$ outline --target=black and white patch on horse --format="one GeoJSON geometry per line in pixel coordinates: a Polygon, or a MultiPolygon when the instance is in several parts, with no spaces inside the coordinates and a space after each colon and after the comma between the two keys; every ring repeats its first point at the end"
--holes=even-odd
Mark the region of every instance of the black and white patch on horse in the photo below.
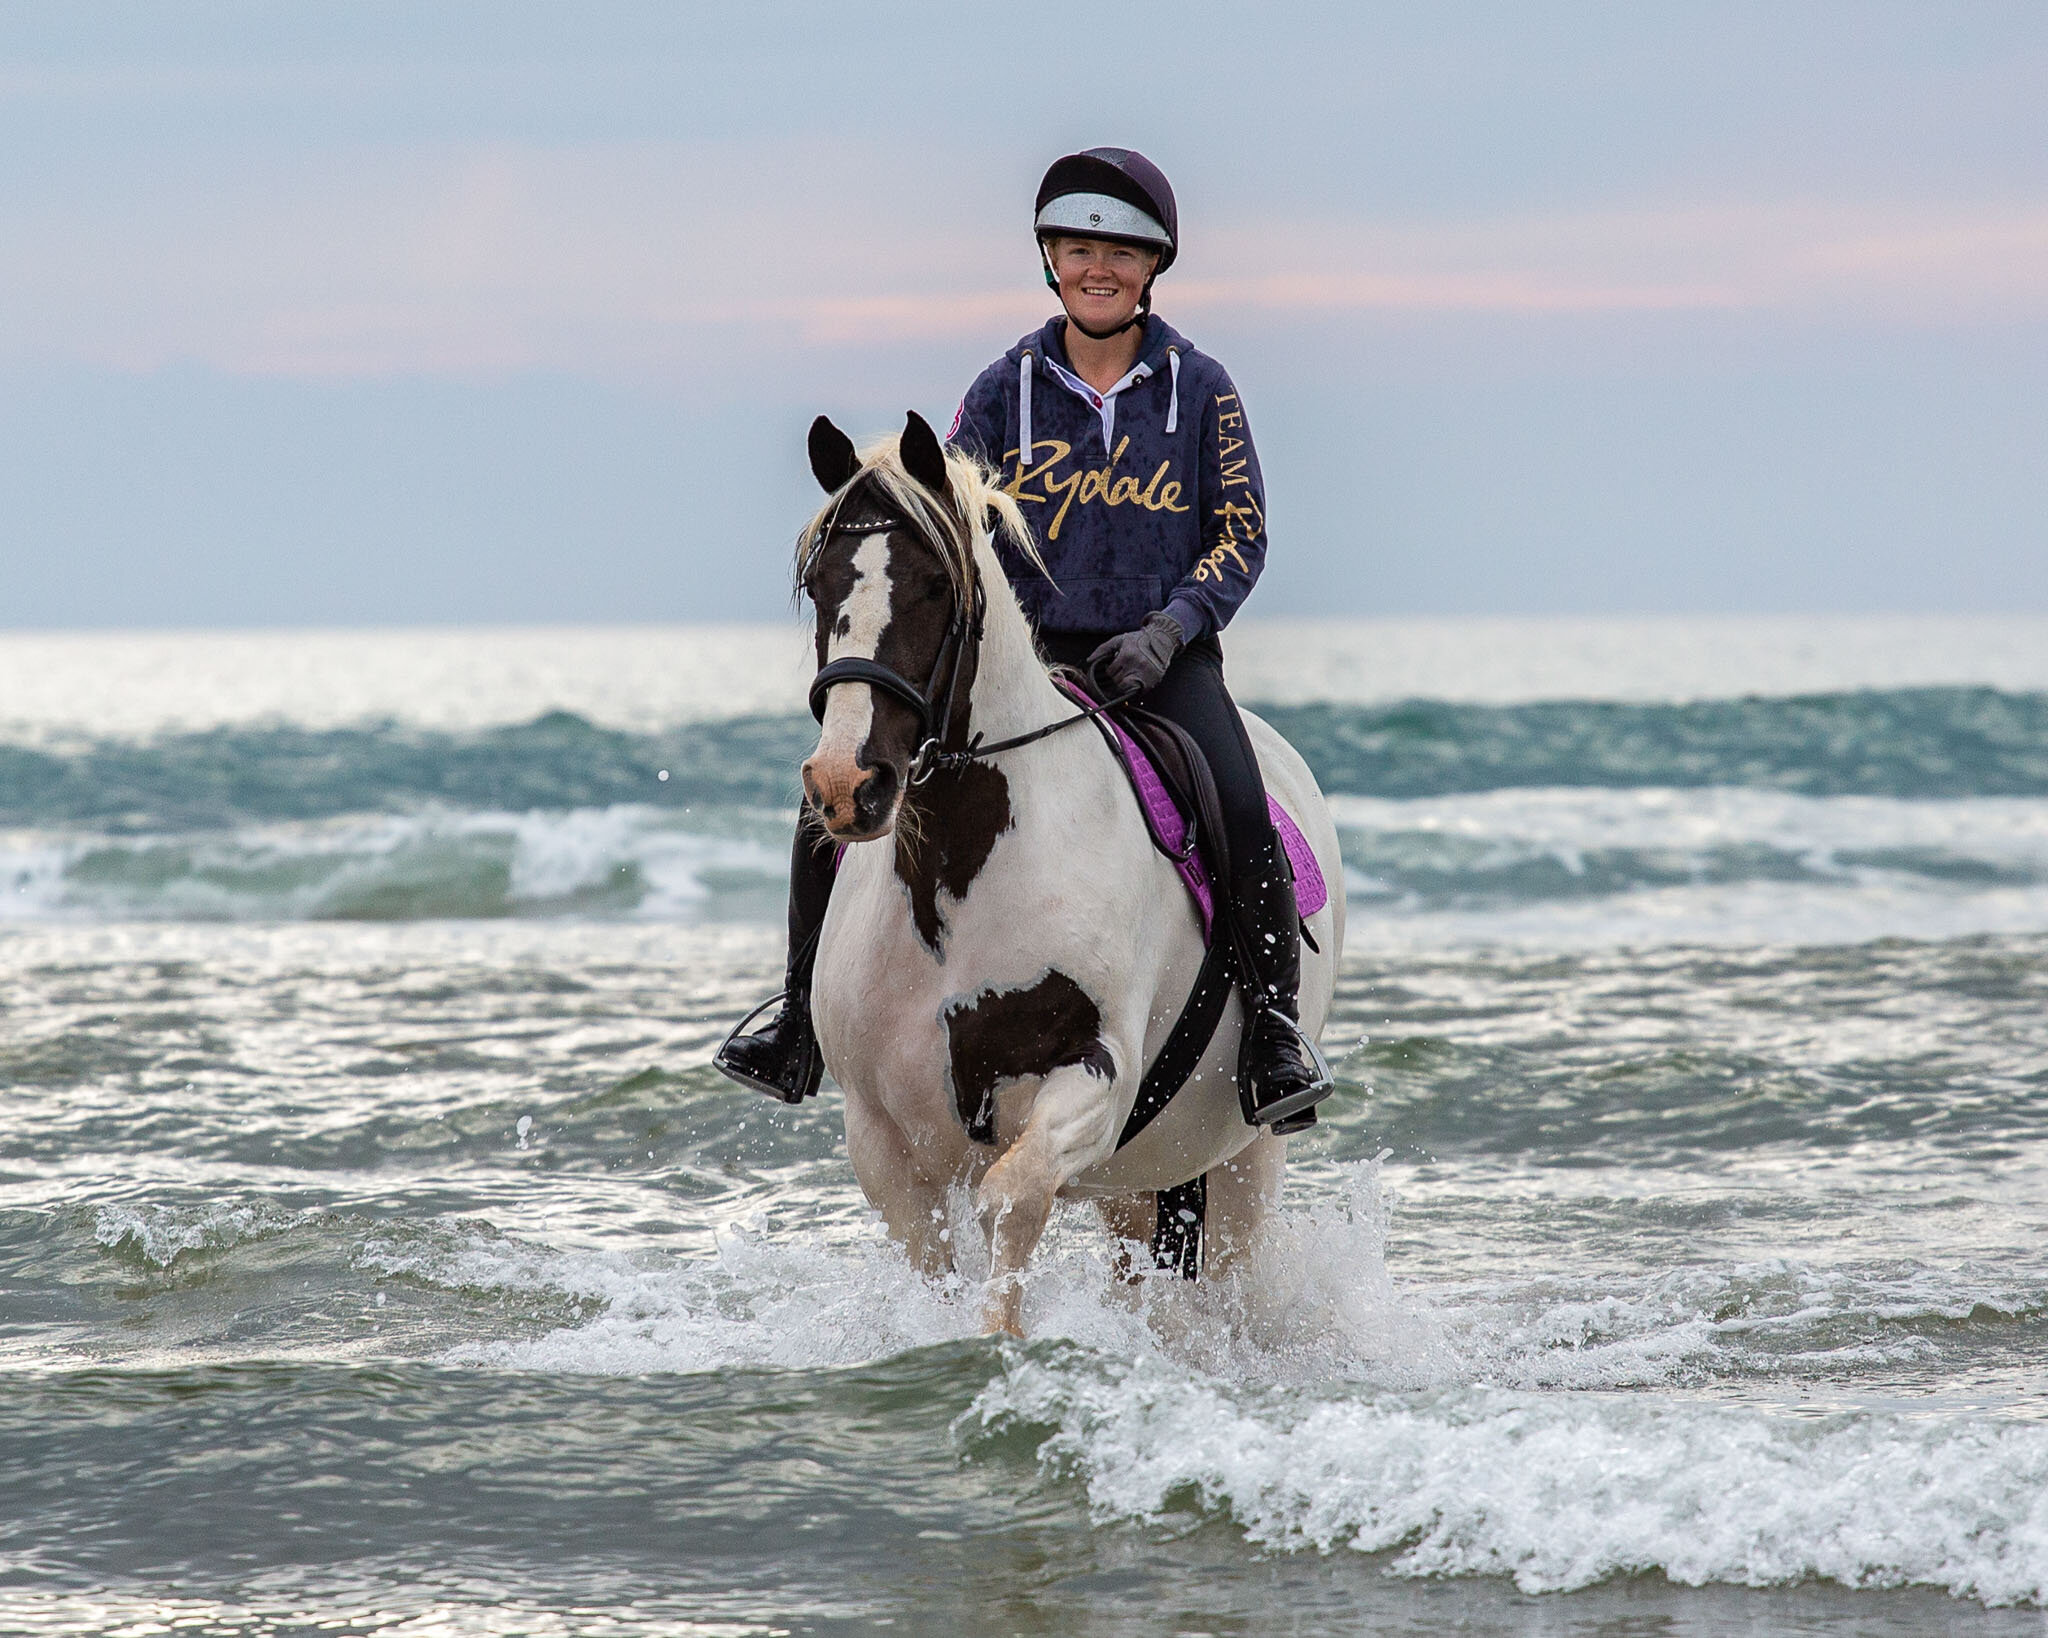
{"type": "Polygon", "coordinates": [[[996,1090],[1006,1082],[1042,1078],[1059,1068],[1077,1065],[1112,1083],[1116,1073],[1115,1060],[1100,1034],[1101,1012],[1094,1000],[1068,974],[1049,968],[1040,978],[1025,986],[986,989],[947,1001],[941,1013],[948,1040],[948,1066],[956,1109],[972,1141],[988,1144],[996,1142],[996,1090]]]}
{"type": "MultiPolygon", "coordinates": [[[[1237,1009],[1232,1007],[1185,1088],[1128,1145],[1116,1147],[1147,1065],[1171,1029],[1203,960],[1202,926],[1172,867],[1155,848],[1122,773],[1093,730],[1061,732],[990,755],[971,745],[995,746],[1071,716],[1074,706],[1052,683],[985,531],[990,518],[1030,551],[1016,506],[913,416],[903,435],[856,463],[842,434],[813,430],[813,460],[832,497],[804,536],[802,582],[817,604],[819,746],[804,766],[805,790],[825,829],[847,846],[818,945],[811,1006],[826,1066],[843,1091],[849,1155],[865,1192],[923,1269],[951,1268],[947,1191],[969,1185],[990,1250],[984,1324],[1022,1333],[1026,1267],[1058,1197],[1094,1199],[1115,1231],[1149,1239],[1156,1191],[1207,1178],[1206,1275],[1257,1244],[1278,1197],[1287,1140],[1245,1125],[1236,1098],[1237,1009]]],[[[1298,821],[1327,879],[1342,880],[1334,825],[1304,763],[1274,732],[1246,714],[1269,789],[1298,821]]],[[[1344,925],[1341,893],[1309,919],[1316,948],[1304,950],[1300,1015],[1312,1035],[1326,1017],[1344,925]]]]}
{"type": "Polygon", "coordinates": [[[999,766],[975,761],[962,767],[937,769],[914,794],[907,811],[917,819],[927,812],[944,815],[938,824],[915,823],[912,834],[900,837],[894,855],[894,871],[907,896],[914,927],[935,958],[943,962],[946,925],[942,894],[956,906],[964,902],[991,855],[999,837],[1013,826],[1008,783],[999,766]]]}

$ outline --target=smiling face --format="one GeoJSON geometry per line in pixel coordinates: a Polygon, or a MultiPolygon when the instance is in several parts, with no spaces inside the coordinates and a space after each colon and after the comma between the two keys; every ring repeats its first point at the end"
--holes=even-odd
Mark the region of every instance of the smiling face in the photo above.
{"type": "Polygon", "coordinates": [[[1050,240],[1047,250],[1062,302],[1068,314],[1090,330],[1105,331],[1127,322],[1135,313],[1147,282],[1160,257],[1156,251],[1107,240],[1059,237],[1050,240]]]}
{"type": "MultiPolygon", "coordinates": [[[[954,588],[944,565],[932,549],[901,526],[885,533],[838,532],[819,551],[803,583],[817,611],[816,644],[819,667],[848,657],[877,661],[919,689],[947,679],[933,677],[954,615],[954,588]]],[[[888,834],[896,822],[921,733],[916,710],[889,692],[864,681],[835,682],[827,693],[818,746],[801,770],[806,798],[834,839],[845,842],[869,841],[888,834]]],[[[875,521],[886,515],[870,502],[847,509],[847,524],[875,521]]],[[[972,665],[970,654],[956,657],[955,664],[972,665]]]]}

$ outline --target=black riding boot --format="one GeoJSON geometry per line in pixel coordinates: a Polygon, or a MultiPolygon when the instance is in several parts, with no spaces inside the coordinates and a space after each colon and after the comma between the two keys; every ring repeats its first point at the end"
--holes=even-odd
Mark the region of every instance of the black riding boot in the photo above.
{"type": "Polygon", "coordinates": [[[1262,849],[1236,869],[1235,907],[1243,954],[1252,970],[1245,986],[1248,1016],[1239,1066],[1240,1104],[1247,1124],[1270,1127],[1280,1135],[1316,1124],[1315,1106],[1334,1089],[1328,1069],[1297,1023],[1301,934],[1292,873],[1277,835],[1269,834],[1262,849]]]}
{"type": "Polygon", "coordinates": [[[810,1015],[810,989],[817,944],[836,868],[836,848],[828,841],[819,841],[800,820],[792,858],[788,952],[784,990],[746,1015],[714,1056],[713,1065],[730,1078],[793,1105],[817,1094],[823,1073],[822,1057],[810,1015]],[[757,1015],[778,1001],[783,1005],[767,1025],[750,1033],[740,1033],[757,1015]]]}

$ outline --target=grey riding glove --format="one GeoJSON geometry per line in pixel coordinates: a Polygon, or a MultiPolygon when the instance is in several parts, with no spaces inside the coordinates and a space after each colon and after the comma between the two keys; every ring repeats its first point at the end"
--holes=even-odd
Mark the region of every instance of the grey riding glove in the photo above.
{"type": "Polygon", "coordinates": [[[1137,630],[1118,635],[1098,646],[1089,656],[1088,668],[1114,694],[1122,694],[1134,688],[1141,694],[1156,686],[1187,641],[1173,616],[1163,611],[1151,613],[1137,630]]]}

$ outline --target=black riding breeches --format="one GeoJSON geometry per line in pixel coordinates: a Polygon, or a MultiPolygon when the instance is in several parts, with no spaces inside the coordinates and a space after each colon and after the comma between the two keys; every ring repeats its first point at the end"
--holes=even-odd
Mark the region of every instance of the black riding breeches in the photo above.
{"type": "Polygon", "coordinates": [[[838,847],[805,803],[799,807],[792,856],[788,910],[788,956],[791,987],[807,988],[811,946],[823,922],[837,869],[838,847]]]}
{"type": "MultiPolygon", "coordinates": [[[[1205,635],[1184,647],[1158,684],[1135,703],[1175,723],[1193,738],[1208,759],[1219,799],[1233,870],[1264,856],[1274,834],[1261,772],[1241,717],[1224,681],[1222,648],[1214,635],[1205,635]]],[[[1088,654],[1114,634],[1040,633],[1040,648],[1053,662],[1085,669],[1088,654]]]]}

